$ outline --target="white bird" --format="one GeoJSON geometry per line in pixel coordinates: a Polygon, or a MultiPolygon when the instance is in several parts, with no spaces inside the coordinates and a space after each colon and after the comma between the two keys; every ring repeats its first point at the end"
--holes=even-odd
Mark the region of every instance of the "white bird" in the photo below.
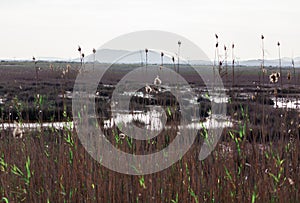
{"type": "Polygon", "coordinates": [[[161,85],[162,81],[160,80],[158,74],[157,76],[154,80],[154,84],[157,85],[161,85]]]}

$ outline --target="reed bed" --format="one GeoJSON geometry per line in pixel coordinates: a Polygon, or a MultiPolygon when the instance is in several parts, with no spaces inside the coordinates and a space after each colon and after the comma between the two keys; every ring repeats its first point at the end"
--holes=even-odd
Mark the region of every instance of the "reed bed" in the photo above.
{"type": "MultiPolygon", "coordinates": [[[[282,87],[278,83],[266,82],[261,83],[258,73],[262,67],[241,67],[235,65],[227,67],[225,86],[228,97],[227,112],[233,125],[224,129],[217,147],[207,159],[199,161],[198,156],[203,142],[207,135],[206,128],[199,130],[195,141],[191,148],[180,160],[170,167],[160,172],[148,175],[133,176],[121,174],[110,170],[91,158],[80,142],[75,129],[65,127],[61,129],[50,127],[29,131],[25,129],[22,138],[15,138],[12,134],[12,129],[1,128],[0,150],[0,194],[2,202],[174,202],[299,202],[300,186],[300,138],[299,109],[279,107],[279,103],[285,99],[299,101],[300,87],[298,70],[282,68],[281,73],[282,87]],[[292,70],[293,74],[287,75],[292,70]]],[[[83,60],[79,63],[60,63],[36,62],[33,68],[31,63],[22,62],[14,63],[1,63],[0,67],[1,77],[0,86],[1,100],[1,124],[19,122],[17,123],[72,122],[70,94],[83,60]],[[37,67],[39,68],[38,78],[35,73],[37,67]]],[[[179,123],[177,114],[168,108],[178,105],[175,99],[170,95],[161,95],[157,104],[165,106],[168,117],[167,123],[170,128],[164,130],[155,138],[145,141],[132,140],[115,126],[111,129],[105,131],[105,135],[115,147],[128,153],[147,154],[159,151],[168,145],[175,137],[179,123]]],[[[124,71],[107,73],[109,86],[99,86],[99,97],[109,97],[113,90],[113,86],[131,67],[124,71]]],[[[199,95],[206,94],[202,84],[193,74],[180,67],[180,71],[199,95]]],[[[207,113],[210,108],[210,100],[198,97],[202,118],[207,119],[207,113]]],[[[109,106],[100,99],[97,108],[98,114],[104,117],[109,117],[109,106]]],[[[133,98],[131,110],[138,110],[149,101],[133,98]]],[[[265,67],[270,76],[278,68],[265,67]]],[[[172,70],[175,65],[170,63],[172,70]]]]}

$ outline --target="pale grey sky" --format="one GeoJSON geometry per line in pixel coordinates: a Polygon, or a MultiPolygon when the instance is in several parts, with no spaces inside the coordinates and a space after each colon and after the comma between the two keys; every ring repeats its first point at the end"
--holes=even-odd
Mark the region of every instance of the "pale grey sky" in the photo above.
{"type": "Polygon", "coordinates": [[[281,50],[282,56],[293,57],[300,56],[300,29],[298,21],[300,4],[299,0],[264,0],[246,0],[242,1],[234,0],[221,1],[199,0],[182,1],[176,0],[107,0],[88,0],[84,1],[74,0],[30,0],[24,1],[18,0],[2,1],[0,5],[0,58],[15,58],[30,59],[33,55],[37,57],[57,57],[69,59],[78,57],[77,46],[80,45],[86,54],[90,54],[93,48],[97,48],[106,42],[122,34],[135,31],[152,29],[173,32],[183,36],[194,42],[212,59],[214,58],[214,47],[215,41],[214,34],[218,33],[221,48],[225,43],[229,48],[234,41],[236,48],[236,56],[242,59],[248,59],[261,58],[261,44],[260,35],[265,34],[266,58],[278,58],[277,41],[281,41],[281,50]]]}

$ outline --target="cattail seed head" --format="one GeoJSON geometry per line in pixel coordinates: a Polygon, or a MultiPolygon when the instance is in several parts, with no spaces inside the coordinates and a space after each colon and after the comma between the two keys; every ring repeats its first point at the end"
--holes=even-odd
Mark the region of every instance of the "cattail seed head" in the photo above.
{"type": "Polygon", "coordinates": [[[162,81],[160,79],[158,75],[157,76],[154,80],[154,84],[157,85],[161,85],[162,81]]]}
{"type": "Polygon", "coordinates": [[[289,70],[287,74],[287,79],[290,80],[291,80],[291,72],[289,70]]]}
{"type": "Polygon", "coordinates": [[[120,133],[119,135],[120,139],[125,139],[126,135],[124,133],[120,133]]]}
{"type": "Polygon", "coordinates": [[[280,77],[280,73],[278,72],[273,72],[269,77],[271,83],[275,83],[278,82],[278,78],[280,77]]]}
{"type": "Polygon", "coordinates": [[[22,138],[23,136],[24,131],[21,126],[20,124],[15,121],[14,122],[15,126],[16,126],[13,131],[13,137],[16,138],[22,138]]]}
{"type": "Polygon", "coordinates": [[[70,70],[71,66],[68,64],[67,67],[66,72],[67,74],[70,70]]]}
{"type": "Polygon", "coordinates": [[[276,76],[272,74],[271,76],[270,74],[270,82],[275,83],[276,81],[276,76]]]}
{"type": "Polygon", "coordinates": [[[152,88],[148,85],[146,85],[145,89],[146,93],[151,93],[152,92],[152,88]]]}
{"type": "Polygon", "coordinates": [[[288,178],[288,181],[290,185],[294,185],[295,182],[290,178],[288,178]]]}

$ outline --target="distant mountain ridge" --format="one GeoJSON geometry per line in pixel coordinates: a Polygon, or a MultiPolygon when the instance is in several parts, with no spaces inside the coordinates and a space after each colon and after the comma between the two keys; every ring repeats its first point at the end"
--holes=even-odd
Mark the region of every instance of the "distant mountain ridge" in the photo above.
{"type": "MultiPolygon", "coordinates": [[[[145,52],[143,51],[142,53],[134,55],[130,55],[133,52],[125,50],[102,49],[97,51],[95,55],[95,60],[101,63],[110,63],[123,56],[129,55],[125,58],[118,61],[121,63],[145,63],[145,52]]],[[[236,60],[235,63],[236,65],[245,66],[261,66],[262,62],[262,59],[252,59],[248,60],[236,60]]],[[[161,60],[160,53],[148,53],[148,60],[147,58],[148,63],[160,64],[161,60]]],[[[212,61],[201,60],[190,60],[186,62],[195,65],[209,65],[213,64],[213,59],[212,61]]],[[[279,66],[279,59],[265,59],[264,64],[266,67],[270,66],[274,67],[279,66]]],[[[281,60],[281,67],[292,67],[292,58],[287,57],[283,57],[281,60]]],[[[294,57],[294,63],[295,67],[300,67],[300,57],[294,57]]],[[[94,55],[89,55],[85,57],[85,62],[93,62],[94,58],[94,55]]],[[[164,63],[172,63],[171,58],[168,59],[164,59],[164,63]]],[[[230,65],[232,64],[232,60],[228,60],[226,64],[230,65]]],[[[177,60],[176,56],[174,60],[177,60]]]]}
{"type": "MultiPolygon", "coordinates": [[[[262,60],[261,59],[258,59],[254,60],[247,60],[241,61],[240,60],[239,65],[246,66],[261,66],[262,62],[262,60]]],[[[266,67],[270,66],[274,67],[278,67],[279,65],[279,59],[266,59],[264,62],[264,66],[266,67]]],[[[286,57],[285,57],[281,59],[281,66],[284,67],[292,67],[293,65],[292,63],[293,59],[286,57]]],[[[299,57],[294,59],[294,63],[295,67],[300,67],[300,59],[299,57]]]]}
{"type": "MultiPolygon", "coordinates": [[[[145,63],[146,59],[146,55],[144,50],[134,53],[130,51],[126,50],[102,49],[96,50],[95,56],[92,54],[85,56],[84,62],[93,62],[95,57],[95,61],[102,63],[113,63],[113,62],[129,64],[130,63],[145,63]],[[125,55],[126,57],[121,58],[125,55]]],[[[36,57],[36,61],[46,61],[55,62],[53,61],[62,62],[80,62],[80,58],[67,59],[55,57],[36,57]]],[[[236,60],[234,65],[245,66],[261,66],[263,60],[259,59],[251,59],[249,60],[236,60]]],[[[147,62],[150,64],[161,64],[161,57],[160,53],[153,52],[149,51],[147,58],[147,62]]],[[[215,62],[212,60],[210,61],[198,59],[200,60],[189,60],[185,62],[194,65],[211,65],[215,62]]],[[[266,59],[264,62],[264,66],[267,67],[271,66],[274,67],[279,67],[279,59],[266,59]]],[[[292,67],[292,58],[286,57],[281,57],[281,67],[292,67]]],[[[163,62],[166,64],[170,64],[173,63],[171,57],[164,56],[163,62]]],[[[0,59],[2,61],[31,61],[31,59],[0,59]]],[[[294,57],[294,63],[295,67],[300,67],[300,57],[294,57]]],[[[230,66],[233,64],[230,58],[226,63],[230,66]]],[[[175,53],[174,55],[175,59],[175,63],[177,63],[177,57],[175,53]]],[[[222,64],[225,64],[224,60],[222,64]]]]}

